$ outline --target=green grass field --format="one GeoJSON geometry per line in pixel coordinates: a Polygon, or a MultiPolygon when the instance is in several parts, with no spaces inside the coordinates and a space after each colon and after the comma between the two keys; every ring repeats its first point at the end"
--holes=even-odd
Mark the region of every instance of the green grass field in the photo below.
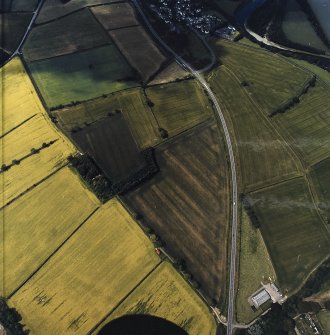
{"type": "Polygon", "coordinates": [[[127,294],[153,269],[160,261],[154,250],[153,246],[144,235],[142,231],[118,201],[112,200],[99,209],[31,279],[16,293],[10,298],[9,303],[19,310],[28,329],[35,335],[52,334],[86,334],[99,322],[105,317],[110,310],[116,307],[127,294]]]}
{"type": "Polygon", "coordinates": [[[277,278],[265,244],[260,231],[253,227],[247,214],[242,210],[240,237],[239,277],[238,282],[238,289],[236,299],[236,313],[238,322],[249,323],[263,312],[261,309],[254,313],[248,302],[248,298],[261,287],[260,282],[270,277],[274,280],[277,278]]]}
{"type": "Polygon", "coordinates": [[[84,126],[84,122],[91,123],[107,116],[109,112],[115,113],[117,109],[121,110],[127,122],[136,141],[141,149],[156,145],[162,141],[158,127],[166,129],[170,137],[178,134],[212,117],[212,108],[202,91],[194,81],[189,80],[182,82],[163,85],[149,86],[146,90],[147,98],[141,88],[134,88],[112,94],[71,107],[65,108],[54,112],[63,128],[68,131],[77,126],[84,126]],[[146,99],[149,99],[154,105],[150,108],[146,99]]]}
{"type": "Polygon", "coordinates": [[[93,13],[106,30],[110,30],[115,29],[137,25],[139,25],[139,22],[136,16],[135,11],[132,5],[126,2],[123,3],[109,4],[102,6],[96,6],[91,9],[93,13]]]}
{"type": "Polygon", "coordinates": [[[229,70],[222,66],[212,73],[209,79],[211,86],[215,92],[222,108],[228,121],[228,125],[231,131],[238,156],[238,162],[240,167],[241,179],[243,190],[249,190],[280,181],[297,174],[298,169],[294,157],[291,153],[287,145],[272,128],[268,123],[268,119],[264,115],[252,102],[249,98],[249,96],[229,70]]]}
{"type": "Polygon", "coordinates": [[[28,0],[30,1],[22,0],[12,0],[11,9],[11,11],[30,11],[32,12],[35,8],[38,2],[38,0],[28,0]]]}
{"type": "Polygon", "coordinates": [[[310,63],[306,61],[293,58],[290,58],[290,61],[296,63],[296,64],[305,68],[317,75],[318,77],[328,85],[330,86],[330,77],[328,72],[320,67],[316,65],[310,63]]]}
{"type": "Polygon", "coordinates": [[[327,158],[312,167],[310,173],[317,194],[318,200],[319,209],[320,209],[325,218],[330,219],[330,158],[327,158]]]}
{"type": "Polygon", "coordinates": [[[93,15],[87,8],[83,10],[44,25],[37,26],[33,28],[23,48],[23,53],[26,60],[33,61],[41,59],[50,58],[83,50],[111,43],[110,38],[93,15]]]}
{"type": "Polygon", "coordinates": [[[216,40],[215,47],[218,54],[220,63],[230,68],[241,82],[245,81],[249,84],[245,88],[266,114],[270,113],[276,108],[280,106],[297,95],[310,79],[312,75],[308,72],[294,66],[280,57],[265,51],[251,47],[245,46],[241,44],[228,42],[223,40],[216,40]]]}
{"type": "Polygon", "coordinates": [[[0,42],[1,48],[8,52],[10,54],[15,51],[19,44],[32,17],[32,13],[0,13],[0,25],[1,29],[0,42]]]}
{"type": "Polygon", "coordinates": [[[169,136],[173,136],[198,124],[206,120],[211,117],[213,112],[210,104],[202,89],[198,86],[196,82],[192,80],[188,80],[182,82],[163,85],[159,85],[148,87],[146,91],[147,96],[153,104],[152,110],[160,127],[168,131],[169,136]]]}
{"type": "Polygon", "coordinates": [[[5,240],[0,240],[0,244],[1,250],[4,250],[5,257],[3,278],[4,282],[4,292],[0,292],[0,296],[8,296],[32,274],[54,251],[98,206],[98,200],[88,191],[84,187],[77,176],[66,167],[35,188],[5,208],[1,211],[4,218],[4,228],[5,240]]]}
{"type": "Polygon", "coordinates": [[[76,11],[85,7],[90,6],[108,3],[114,2],[117,0],[72,0],[64,4],[58,0],[46,0],[38,17],[36,22],[38,24],[53,20],[61,17],[76,11]]]}
{"type": "Polygon", "coordinates": [[[30,63],[29,67],[33,77],[48,107],[53,107],[63,104],[67,104],[73,101],[82,101],[97,97],[106,94],[138,85],[135,80],[131,69],[125,60],[114,45],[109,45],[78,53],[30,63]]]}
{"type": "Polygon", "coordinates": [[[299,287],[311,272],[330,252],[330,238],[329,233],[320,218],[315,208],[308,188],[305,179],[301,178],[296,178],[289,181],[249,194],[250,199],[254,210],[261,224],[261,231],[267,245],[278,279],[279,284],[282,290],[291,293],[299,287]]]}
{"type": "MultiPolygon", "coordinates": [[[[216,333],[216,326],[215,321],[204,304],[191,289],[185,281],[169,263],[165,261],[136,289],[121,303],[100,326],[99,329],[108,322],[126,314],[145,314],[152,315],[164,318],[180,326],[190,335],[210,335],[216,333]]],[[[93,335],[97,334],[96,330],[93,335]]]]}
{"type": "MultiPolygon", "coordinates": [[[[286,61],[303,68],[309,71],[314,74],[325,83],[330,86],[330,77],[328,72],[320,67],[316,65],[312,64],[307,61],[298,59],[291,57],[285,57],[286,61]]],[[[258,44],[253,42],[247,38],[244,37],[238,41],[238,44],[242,44],[259,49],[261,48],[258,44]]]]}
{"type": "Polygon", "coordinates": [[[329,335],[330,333],[330,311],[322,311],[317,314],[318,321],[319,320],[321,324],[326,334],[327,335],[329,335]]]}
{"type": "Polygon", "coordinates": [[[291,146],[299,155],[304,162],[308,165],[314,164],[330,155],[330,135],[329,131],[330,123],[330,89],[318,81],[316,86],[310,89],[306,95],[303,95],[299,104],[285,113],[277,115],[271,119],[272,124],[278,128],[284,135],[287,141],[291,146]]]}
{"type": "Polygon", "coordinates": [[[146,82],[156,73],[160,70],[167,60],[167,58],[156,45],[151,37],[143,27],[139,26],[133,26],[135,27],[130,27],[112,30],[109,33],[111,37],[127,60],[131,65],[139,74],[142,80],[146,82]]]}
{"type": "Polygon", "coordinates": [[[146,98],[142,90],[138,89],[134,89],[123,93],[118,95],[118,99],[124,116],[130,128],[132,133],[140,148],[144,149],[148,147],[153,146],[161,142],[161,138],[158,129],[158,125],[156,120],[150,108],[147,103],[146,98]]]}
{"type": "Polygon", "coordinates": [[[116,109],[121,110],[140,149],[144,149],[148,147],[153,146],[162,141],[158,129],[157,122],[150,108],[147,104],[146,98],[141,88],[134,88],[109,95],[105,98],[101,97],[101,98],[89,101],[76,106],[62,109],[55,112],[54,113],[58,119],[62,128],[68,131],[75,127],[82,126],[86,123],[91,123],[101,119],[107,117],[109,112],[116,113],[116,109]]]}

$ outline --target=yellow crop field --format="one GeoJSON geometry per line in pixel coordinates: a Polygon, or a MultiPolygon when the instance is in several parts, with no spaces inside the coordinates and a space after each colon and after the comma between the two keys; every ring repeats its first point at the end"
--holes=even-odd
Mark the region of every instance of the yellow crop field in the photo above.
{"type": "Polygon", "coordinates": [[[15,58],[0,69],[0,76],[2,79],[2,100],[3,98],[2,107],[2,120],[0,126],[1,136],[20,124],[30,117],[38,113],[43,112],[43,107],[26,72],[20,58],[15,58]]]}
{"type": "Polygon", "coordinates": [[[2,176],[0,184],[0,194],[3,200],[1,207],[7,204],[15,198],[26,191],[58,169],[66,164],[67,164],[67,157],[73,152],[73,148],[62,139],[57,139],[59,140],[47,148],[45,148],[38,153],[31,156],[25,159],[18,165],[14,165],[8,170],[2,173],[2,176]]]}
{"type": "Polygon", "coordinates": [[[158,265],[160,261],[152,245],[121,204],[114,198],[99,209],[29,281],[9,299],[10,305],[15,307],[22,315],[24,324],[31,330],[31,335],[58,334],[86,334],[99,322],[105,317],[110,310],[116,307],[125,296],[158,265]]]}
{"type": "Polygon", "coordinates": [[[32,148],[40,148],[43,143],[48,143],[51,141],[58,139],[58,135],[49,124],[49,122],[43,114],[37,114],[19,127],[5,136],[0,140],[0,145],[3,149],[3,153],[2,162],[8,165],[12,163],[12,160],[16,159],[18,160],[26,155],[30,154],[32,148]]]}
{"type": "Polygon", "coordinates": [[[4,219],[4,231],[5,239],[0,241],[0,250],[4,250],[5,255],[3,276],[0,278],[4,280],[4,292],[0,292],[0,296],[8,296],[32,274],[65,240],[98,206],[99,202],[94,195],[84,188],[78,176],[68,168],[64,168],[23,196],[2,210],[1,214],[4,219]]]}
{"type": "MultiPolygon", "coordinates": [[[[147,314],[164,318],[182,327],[190,335],[207,335],[216,333],[216,326],[215,321],[207,307],[197,295],[184,280],[168,262],[164,261],[140,286],[131,293],[128,297],[102,324],[99,329],[110,321],[126,314],[147,314]]],[[[93,335],[97,335],[96,331],[93,335]]]]}
{"type": "Polygon", "coordinates": [[[3,75],[3,88],[4,90],[2,110],[4,123],[2,125],[1,134],[3,137],[0,142],[2,148],[1,157],[1,164],[11,165],[13,159],[20,161],[18,165],[11,166],[9,170],[2,172],[2,176],[0,184],[0,192],[2,199],[0,207],[2,207],[62,166],[66,163],[66,158],[75,151],[75,147],[62,136],[56,129],[47,118],[45,111],[24,68],[20,58],[15,58],[1,69],[0,75],[3,75]],[[44,142],[48,143],[51,141],[56,141],[49,146],[44,148],[38,153],[30,156],[21,161],[19,160],[29,154],[32,148],[40,148],[44,142]]]}

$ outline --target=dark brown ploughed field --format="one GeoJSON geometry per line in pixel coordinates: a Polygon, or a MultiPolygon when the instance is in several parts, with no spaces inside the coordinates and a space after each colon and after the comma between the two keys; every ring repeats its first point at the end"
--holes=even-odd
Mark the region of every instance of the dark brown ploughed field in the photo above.
{"type": "Polygon", "coordinates": [[[206,123],[187,133],[158,147],[156,157],[160,172],[151,180],[123,196],[122,199],[130,210],[141,215],[143,224],[151,228],[166,244],[167,250],[174,256],[185,261],[187,269],[196,281],[200,283],[203,290],[209,298],[218,300],[223,296],[226,285],[226,264],[229,204],[229,198],[228,165],[222,137],[215,123],[206,123]]]}
{"type": "Polygon", "coordinates": [[[110,181],[115,182],[125,179],[144,167],[145,163],[145,159],[139,150],[121,113],[118,113],[111,116],[91,124],[81,129],[78,129],[71,134],[72,139],[84,153],[88,153],[93,159],[110,181]]]}
{"type": "Polygon", "coordinates": [[[143,81],[147,82],[156,72],[160,70],[167,60],[167,58],[158,48],[143,27],[139,26],[140,27],[130,27],[113,30],[109,32],[112,39],[130,64],[140,75],[143,81]]]}

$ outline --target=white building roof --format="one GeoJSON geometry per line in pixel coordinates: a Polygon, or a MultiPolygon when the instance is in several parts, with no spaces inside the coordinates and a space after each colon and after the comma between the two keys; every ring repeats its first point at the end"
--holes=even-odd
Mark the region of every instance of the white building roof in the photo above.
{"type": "Polygon", "coordinates": [[[258,293],[254,296],[253,295],[252,300],[256,308],[257,308],[267,301],[271,298],[267,291],[263,289],[263,290],[258,293]]]}

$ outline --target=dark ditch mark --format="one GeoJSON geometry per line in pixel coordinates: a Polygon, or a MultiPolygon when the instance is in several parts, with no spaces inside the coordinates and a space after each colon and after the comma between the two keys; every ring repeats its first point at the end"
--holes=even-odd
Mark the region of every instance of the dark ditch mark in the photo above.
{"type": "Polygon", "coordinates": [[[19,124],[8,131],[2,135],[0,136],[0,140],[1,139],[5,136],[12,132],[13,131],[17,129],[24,124],[36,116],[38,114],[35,114],[33,115],[19,124]]]}
{"type": "MultiPolygon", "coordinates": [[[[2,210],[9,205],[18,199],[23,196],[31,190],[36,187],[49,178],[55,174],[63,168],[67,166],[67,164],[61,166],[57,169],[42,179],[38,182],[37,182],[31,186],[8,202],[1,207],[0,206],[0,210],[2,210]]],[[[4,204],[4,201],[3,202],[4,204]]]]}

